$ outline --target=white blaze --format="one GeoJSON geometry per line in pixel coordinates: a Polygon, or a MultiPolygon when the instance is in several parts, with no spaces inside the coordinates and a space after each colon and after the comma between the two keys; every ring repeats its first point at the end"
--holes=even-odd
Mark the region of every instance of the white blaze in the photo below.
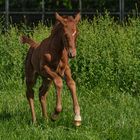
{"type": "Polygon", "coordinates": [[[76,30],[75,30],[72,35],[73,37],[76,33],[76,30]]]}

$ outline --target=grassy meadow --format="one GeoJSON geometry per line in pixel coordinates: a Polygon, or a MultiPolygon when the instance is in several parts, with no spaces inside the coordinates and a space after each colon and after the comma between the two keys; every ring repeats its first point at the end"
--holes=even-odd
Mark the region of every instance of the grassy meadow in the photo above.
{"type": "MultiPolygon", "coordinates": [[[[79,37],[77,41],[77,55],[75,59],[70,60],[73,78],[75,79],[77,86],[77,93],[81,110],[82,120],[82,125],[77,128],[73,125],[73,120],[74,116],[71,96],[64,82],[64,86],[62,96],[63,111],[60,115],[60,117],[56,122],[52,122],[50,119],[44,120],[41,115],[41,110],[38,98],[38,89],[42,80],[39,79],[35,87],[35,109],[37,117],[37,124],[33,125],[31,122],[31,116],[27,100],[25,94],[26,90],[24,76],[24,62],[28,48],[26,45],[21,45],[19,41],[19,36],[22,34],[27,34],[39,42],[50,35],[51,28],[47,27],[41,23],[34,27],[32,31],[27,27],[23,25],[19,30],[17,26],[11,25],[7,32],[3,33],[2,30],[2,24],[0,30],[0,110],[0,140],[86,140],[140,140],[140,19],[129,19],[127,23],[119,24],[107,15],[103,17],[96,17],[91,21],[83,20],[79,25],[79,37]]],[[[55,90],[52,84],[52,86],[47,97],[47,109],[49,117],[53,111],[55,106],[55,90]]]]}

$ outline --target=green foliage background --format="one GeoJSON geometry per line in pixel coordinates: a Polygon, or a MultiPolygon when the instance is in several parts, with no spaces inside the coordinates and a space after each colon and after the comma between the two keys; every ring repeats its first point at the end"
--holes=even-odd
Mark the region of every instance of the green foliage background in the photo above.
{"type": "MultiPolygon", "coordinates": [[[[82,6],[83,10],[92,10],[96,11],[98,9],[100,11],[105,10],[103,9],[108,9],[110,11],[119,11],[119,1],[117,0],[82,0],[82,6]]],[[[66,9],[65,10],[79,9],[79,0],[45,0],[45,4],[46,10],[66,9]]],[[[10,2],[10,9],[18,10],[19,11],[24,10],[22,11],[27,10],[27,11],[31,9],[37,10],[41,10],[42,4],[42,0],[13,0],[11,1],[10,2]]],[[[128,0],[126,1],[125,2],[125,11],[133,11],[131,10],[136,9],[136,3],[139,10],[140,6],[140,2],[137,0],[128,0]]],[[[4,9],[5,5],[5,0],[0,0],[0,8],[4,9]]]]}
{"type": "MultiPolygon", "coordinates": [[[[104,17],[100,17],[94,18],[90,24],[87,20],[82,21],[79,25],[79,29],[80,33],[77,43],[78,48],[77,49],[78,53],[76,59],[70,61],[74,79],[76,80],[78,85],[83,85],[88,88],[92,89],[103,84],[106,86],[114,86],[118,88],[118,90],[128,92],[132,94],[139,94],[140,76],[140,59],[139,55],[140,51],[140,38],[139,40],[140,32],[140,24],[139,19],[130,19],[128,23],[122,25],[118,24],[112,19],[107,15],[104,17]]],[[[19,36],[26,33],[25,27],[19,31],[17,27],[11,26],[7,33],[1,34],[0,49],[1,54],[0,57],[0,84],[0,88],[2,89],[8,81],[12,83],[16,82],[21,83],[24,76],[24,61],[28,47],[20,44],[19,40],[19,36]]],[[[39,42],[44,38],[49,36],[51,29],[41,24],[37,25],[29,35],[39,42]]]]}

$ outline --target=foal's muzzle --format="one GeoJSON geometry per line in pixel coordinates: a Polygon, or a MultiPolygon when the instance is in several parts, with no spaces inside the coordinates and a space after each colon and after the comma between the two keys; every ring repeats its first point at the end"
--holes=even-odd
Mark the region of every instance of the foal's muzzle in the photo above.
{"type": "Polygon", "coordinates": [[[69,49],[69,50],[68,54],[69,58],[74,58],[76,55],[76,49],[69,49]]]}

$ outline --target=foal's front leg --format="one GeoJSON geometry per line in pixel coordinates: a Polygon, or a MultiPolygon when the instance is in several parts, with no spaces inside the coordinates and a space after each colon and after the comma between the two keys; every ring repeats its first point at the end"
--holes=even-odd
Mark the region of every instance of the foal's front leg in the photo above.
{"type": "Polygon", "coordinates": [[[65,72],[66,82],[69,89],[70,89],[73,101],[73,105],[75,116],[74,118],[74,122],[76,126],[80,126],[81,124],[80,108],[79,106],[77,97],[76,92],[76,86],[74,81],[71,76],[71,71],[68,65],[67,66],[65,72]]]}
{"type": "Polygon", "coordinates": [[[58,117],[59,113],[62,111],[61,98],[61,94],[63,83],[61,78],[57,73],[52,71],[46,64],[44,67],[44,68],[47,74],[49,74],[53,80],[56,90],[56,106],[55,111],[52,115],[52,120],[54,120],[55,121],[58,117]]]}

